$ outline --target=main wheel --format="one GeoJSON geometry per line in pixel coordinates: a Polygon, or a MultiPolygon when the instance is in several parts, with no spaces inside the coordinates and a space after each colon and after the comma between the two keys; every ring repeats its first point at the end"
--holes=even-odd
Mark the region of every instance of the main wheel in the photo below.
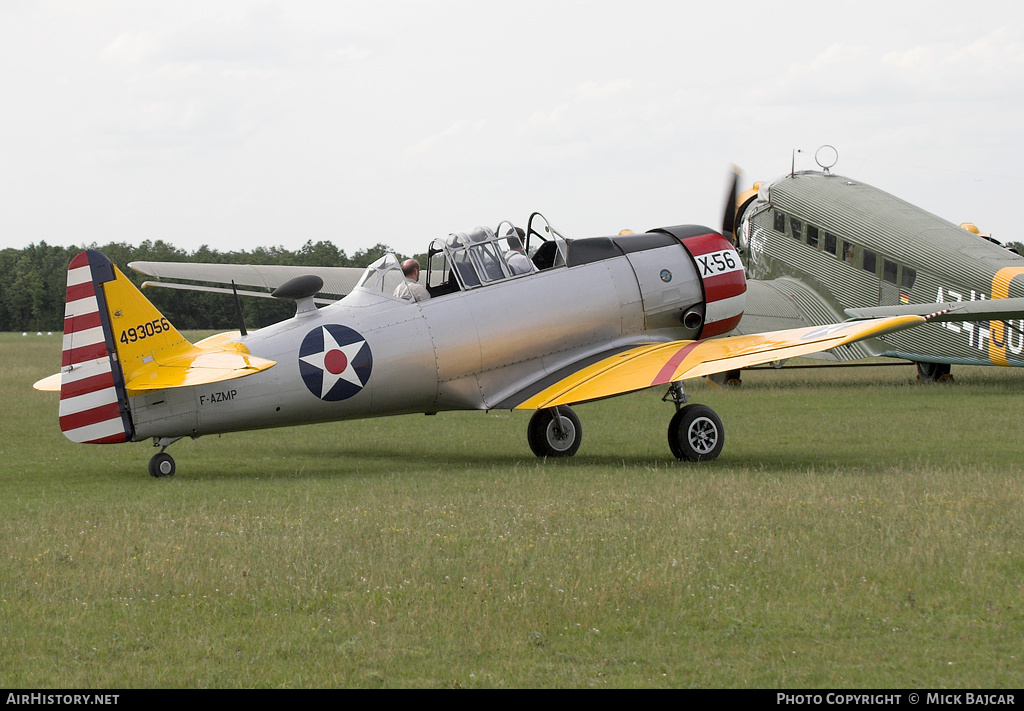
{"type": "Polygon", "coordinates": [[[579,448],[582,437],[582,429],[578,416],[568,407],[561,407],[538,410],[531,419],[528,428],[528,441],[531,449],[537,457],[566,457],[573,456],[579,448]]]}
{"type": "Polygon", "coordinates": [[[675,413],[670,422],[668,430],[668,439],[670,448],[676,459],[692,461],[710,461],[718,457],[724,445],[724,428],[720,418],[711,408],[696,403],[684,407],[675,413]]]}
{"type": "Polygon", "coordinates": [[[148,468],[151,476],[157,478],[173,476],[176,470],[176,466],[173,458],[168,454],[164,452],[160,452],[152,457],[149,462],[148,468]]]}
{"type": "Polygon", "coordinates": [[[917,378],[919,382],[949,382],[953,380],[950,364],[921,362],[917,362],[917,378]]]}

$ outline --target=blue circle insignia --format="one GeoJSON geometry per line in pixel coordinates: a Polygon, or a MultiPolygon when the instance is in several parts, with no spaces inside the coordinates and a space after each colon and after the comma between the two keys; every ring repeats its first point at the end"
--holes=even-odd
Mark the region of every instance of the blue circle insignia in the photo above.
{"type": "Polygon", "coordinates": [[[660,277],[663,282],[667,283],[672,280],[672,273],[667,269],[662,269],[660,273],[660,277]]]}
{"type": "Polygon", "coordinates": [[[372,368],[372,356],[370,348],[365,339],[355,330],[342,325],[330,324],[312,329],[304,338],[300,347],[298,362],[300,374],[306,386],[312,394],[325,401],[338,401],[350,398],[360,392],[369,380],[372,368]]]}

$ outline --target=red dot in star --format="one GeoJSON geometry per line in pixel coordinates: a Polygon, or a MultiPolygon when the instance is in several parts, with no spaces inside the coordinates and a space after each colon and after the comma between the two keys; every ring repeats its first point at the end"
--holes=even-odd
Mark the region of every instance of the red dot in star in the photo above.
{"type": "Polygon", "coordinates": [[[328,352],[324,359],[324,366],[329,372],[335,375],[341,374],[347,368],[348,362],[346,355],[342,351],[334,349],[328,352]]]}

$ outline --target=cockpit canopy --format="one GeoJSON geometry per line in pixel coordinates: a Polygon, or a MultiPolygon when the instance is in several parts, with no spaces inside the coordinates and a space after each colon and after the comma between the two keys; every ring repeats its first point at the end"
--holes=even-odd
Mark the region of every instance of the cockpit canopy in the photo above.
{"type": "Polygon", "coordinates": [[[391,295],[399,285],[404,283],[405,279],[400,262],[394,254],[388,253],[369,265],[357,284],[355,288],[363,288],[391,295]]]}
{"type": "MultiPolygon", "coordinates": [[[[458,291],[473,289],[537,271],[566,265],[567,241],[538,213],[532,213],[525,232],[507,220],[499,223],[496,230],[483,226],[435,239],[429,246],[425,272],[427,292],[434,297],[458,291]]],[[[365,289],[389,295],[396,294],[396,288],[405,283],[401,262],[390,252],[369,266],[356,286],[365,289]]]]}
{"type": "Polygon", "coordinates": [[[566,244],[564,238],[552,229],[543,216],[534,212],[530,218],[526,232],[506,220],[501,222],[495,231],[485,226],[435,239],[431,244],[428,253],[429,271],[428,288],[434,296],[453,291],[472,289],[526,273],[512,264],[516,251],[523,251],[531,261],[530,271],[565,265],[566,244]],[[546,255],[537,257],[542,250],[546,255]]]}

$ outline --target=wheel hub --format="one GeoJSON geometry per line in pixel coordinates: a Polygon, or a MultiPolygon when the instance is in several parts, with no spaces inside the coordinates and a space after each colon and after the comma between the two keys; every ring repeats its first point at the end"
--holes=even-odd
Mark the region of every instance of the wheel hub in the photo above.
{"type": "Polygon", "coordinates": [[[688,433],[688,439],[693,449],[703,454],[705,454],[713,450],[718,440],[717,429],[712,421],[706,417],[698,417],[691,423],[688,433]]]}

